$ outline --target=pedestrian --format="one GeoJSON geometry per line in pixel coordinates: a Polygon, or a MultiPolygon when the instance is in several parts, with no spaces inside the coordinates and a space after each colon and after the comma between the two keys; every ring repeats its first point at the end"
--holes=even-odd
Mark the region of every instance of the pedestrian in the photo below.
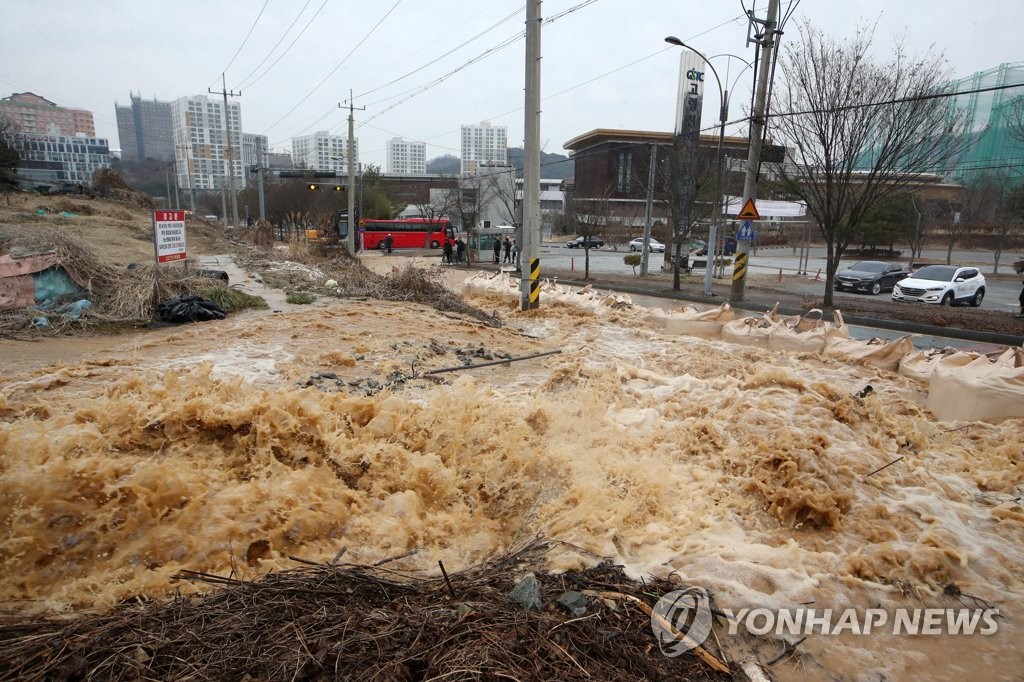
{"type": "Polygon", "coordinates": [[[511,263],[511,243],[510,238],[506,236],[503,241],[504,251],[504,258],[503,263],[511,263]]]}
{"type": "Polygon", "coordinates": [[[515,238],[513,237],[511,241],[511,261],[514,265],[518,260],[518,246],[515,238]]]}
{"type": "Polygon", "coordinates": [[[390,254],[392,253],[394,240],[392,234],[389,232],[383,242],[387,253],[390,254]]]}
{"type": "Polygon", "coordinates": [[[442,263],[453,264],[453,246],[451,241],[446,237],[443,247],[442,263]]]}
{"type": "MultiPolygon", "coordinates": [[[[1023,286],[1020,294],[1019,299],[1020,308],[1018,314],[1019,317],[1024,317],[1024,288],[1023,286]]],[[[1024,282],[1021,283],[1024,285],[1024,282]]]]}
{"type": "Polygon", "coordinates": [[[465,242],[461,238],[457,238],[455,243],[456,253],[456,262],[460,264],[463,262],[464,255],[465,251],[465,242]]]}
{"type": "Polygon", "coordinates": [[[500,237],[496,236],[494,238],[493,254],[494,253],[493,263],[498,264],[500,263],[502,243],[500,237]]]}

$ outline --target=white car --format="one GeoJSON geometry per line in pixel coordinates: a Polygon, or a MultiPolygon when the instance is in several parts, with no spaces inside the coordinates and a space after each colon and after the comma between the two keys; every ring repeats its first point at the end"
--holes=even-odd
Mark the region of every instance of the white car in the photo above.
{"type": "MultiPolygon", "coordinates": [[[[651,252],[664,253],[666,246],[653,238],[649,238],[649,249],[651,252]]],[[[634,252],[642,251],[643,247],[643,238],[636,238],[629,243],[630,250],[634,252]]]]}
{"type": "Polygon", "coordinates": [[[893,301],[914,301],[947,306],[962,302],[966,302],[975,307],[980,306],[985,294],[986,281],[984,277],[977,268],[948,265],[930,265],[921,268],[895,285],[892,294],[893,301]]]}

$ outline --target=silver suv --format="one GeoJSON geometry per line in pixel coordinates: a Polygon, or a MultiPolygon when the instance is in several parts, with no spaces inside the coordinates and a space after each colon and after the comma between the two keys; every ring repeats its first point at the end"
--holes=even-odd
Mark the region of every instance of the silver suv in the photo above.
{"type": "Polygon", "coordinates": [[[985,294],[986,284],[985,279],[978,268],[947,265],[929,265],[921,268],[896,284],[892,293],[892,300],[897,301],[913,301],[948,306],[957,303],[966,302],[975,307],[980,306],[985,294]]]}

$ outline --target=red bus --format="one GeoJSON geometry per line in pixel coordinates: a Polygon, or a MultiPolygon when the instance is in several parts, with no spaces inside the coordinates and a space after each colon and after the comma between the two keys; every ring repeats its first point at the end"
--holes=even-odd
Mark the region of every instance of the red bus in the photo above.
{"type": "Polygon", "coordinates": [[[422,218],[406,218],[408,219],[388,220],[364,219],[358,222],[364,249],[384,249],[384,238],[391,233],[393,240],[393,248],[440,248],[444,243],[446,238],[455,241],[455,230],[447,218],[428,219],[422,218]]]}

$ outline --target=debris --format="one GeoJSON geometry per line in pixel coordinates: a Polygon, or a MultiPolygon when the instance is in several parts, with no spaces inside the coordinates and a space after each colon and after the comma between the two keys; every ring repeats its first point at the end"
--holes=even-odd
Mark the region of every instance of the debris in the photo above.
{"type": "Polygon", "coordinates": [[[876,469],[865,476],[867,478],[902,460],[904,458],[903,454],[894,460],[876,469]]]}
{"type": "Polygon", "coordinates": [[[513,601],[528,609],[540,609],[542,605],[540,594],[540,585],[536,577],[533,573],[529,573],[524,576],[508,594],[509,598],[513,601]]]}
{"type": "Polygon", "coordinates": [[[157,312],[160,320],[164,322],[177,323],[216,320],[225,319],[226,313],[212,301],[195,295],[183,295],[178,298],[163,302],[157,306],[157,312]]]}
{"type": "Polygon", "coordinates": [[[572,617],[577,618],[586,614],[587,610],[588,602],[586,598],[581,592],[575,591],[568,591],[559,596],[556,603],[566,609],[572,617]]]}

